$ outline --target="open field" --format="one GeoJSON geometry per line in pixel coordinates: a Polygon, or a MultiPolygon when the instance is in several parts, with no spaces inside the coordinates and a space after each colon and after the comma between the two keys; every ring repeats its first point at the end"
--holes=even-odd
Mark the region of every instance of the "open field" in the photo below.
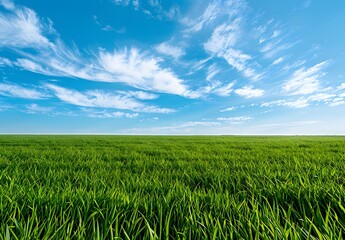
{"type": "Polygon", "coordinates": [[[0,239],[225,239],[345,239],[345,137],[212,137],[206,136],[192,137],[134,136],[0,136],[0,239]]]}

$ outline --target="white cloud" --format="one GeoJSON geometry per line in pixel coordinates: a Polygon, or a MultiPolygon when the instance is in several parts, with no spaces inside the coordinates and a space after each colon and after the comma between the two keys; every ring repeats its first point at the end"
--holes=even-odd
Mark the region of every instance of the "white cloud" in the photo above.
{"type": "Polygon", "coordinates": [[[139,0],[133,0],[132,4],[136,10],[137,9],[139,8],[139,0]]]}
{"type": "Polygon", "coordinates": [[[209,23],[214,21],[221,11],[221,9],[219,5],[219,1],[214,1],[208,5],[205,9],[202,15],[196,19],[192,19],[185,17],[180,21],[189,27],[184,31],[189,32],[197,32],[201,30],[205,24],[209,23]]]}
{"type": "Polygon", "coordinates": [[[283,106],[296,109],[303,108],[310,106],[312,104],[316,104],[320,102],[323,102],[327,104],[334,98],[336,97],[336,94],[321,93],[313,95],[312,95],[306,98],[307,97],[301,97],[297,99],[291,100],[277,100],[269,102],[266,102],[262,104],[261,103],[261,107],[283,106]]]}
{"type": "Polygon", "coordinates": [[[213,94],[224,97],[229,96],[232,91],[233,93],[233,86],[236,84],[233,82],[227,83],[223,83],[219,81],[208,81],[208,85],[201,87],[197,90],[193,91],[189,91],[188,94],[190,97],[195,98],[205,97],[208,94],[213,94]]]}
{"type": "Polygon", "coordinates": [[[207,79],[207,81],[211,81],[215,75],[217,75],[220,71],[221,69],[219,67],[218,68],[216,64],[211,64],[213,65],[210,65],[207,71],[206,81],[207,79]]]}
{"type": "Polygon", "coordinates": [[[55,75],[55,74],[48,70],[43,68],[41,65],[28,59],[17,59],[13,64],[18,67],[25,69],[25,70],[46,75],[51,76],[55,75]]]}
{"type": "Polygon", "coordinates": [[[14,108],[14,106],[1,102],[0,103],[0,112],[9,110],[10,109],[14,108]]]}
{"type": "Polygon", "coordinates": [[[203,87],[196,91],[194,92],[198,92],[200,96],[211,93],[220,96],[224,97],[229,96],[232,91],[233,93],[233,87],[235,84],[235,82],[232,82],[224,83],[218,80],[213,80],[214,76],[215,76],[219,73],[221,69],[215,64],[213,64],[208,67],[206,77],[207,85],[203,87]]]}
{"type": "MultiPolygon", "coordinates": [[[[42,33],[44,25],[41,24],[35,12],[30,9],[17,7],[10,13],[6,15],[0,13],[0,46],[12,48],[35,48],[35,55],[31,51],[21,50],[19,53],[26,57],[12,61],[15,66],[30,71],[50,76],[59,76],[77,78],[94,81],[109,82],[121,82],[139,89],[178,95],[188,97],[188,88],[184,83],[171,69],[161,67],[160,63],[162,59],[147,55],[134,48],[130,50],[116,51],[111,53],[100,50],[99,54],[93,54],[91,58],[84,58],[76,47],[72,49],[67,48],[59,38],[54,42],[50,42],[42,33]]],[[[9,61],[2,59],[2,65],[6,64],[9,65],[9,61]]],[[[128,3],[121,1],[121,5],[128,3]]]]}
{"type": "Polygon", "coordinates": [[[297,42],[293,43],[280,43],[280,41],[273,43],[271,42],[269,43],[261,49],[261,52],[263,52],[265,58],[271,58],[275,57],[278,53],[282,51],[287,50],[294,46],[297,42]]]}
{"type": "MultiPolygon", "coordinates": [[[[345,89],[345,83],[343,83],[339,85],[338,88],[340,90],[341,90],[345,89]]],[[[0,62],[1,62],[1,61],[0,60],[0,62]]]]}
{"type": "Polygon", "coordinates": [[[215,88],[215,89],[212,90],[212,92],[219,96],[229,96],[230,93],[233,92],[233,87],[235,83],[233,82],[226,84],[215,88]]]}
{"type": "Polygon", "coordinates": [[[111,25],[107,24],[103,24],[101,23],[96,15],[94,15],[92,16],[95,23],[99,26],[102,31],[112,32],[116,32],[117,33],[122,34],[126,32],[126,28],[122,27],[123,28],[117,29],[113,28],[111,25]]]}
{"type": "Polygon", "coordinates": [[[0,6],[2,6],[6,9],[9,10],[13,10],[15,7],[14,3],[10,0],[0,0],[0,6]]]}
{"type": "Polygon", "coordinates": [[[215,122],[208,122],[196,121],[193,121],[189,122],[183,123],[180,125],[172,128],[184,128],[188,127],[203,126],[215,126],[220,125],[219,123],[215,122]]]}
{"type": "Polygon", "coordinates": [[[131,6],[136,10],[140,10],[141,11],[145,14],[151,17],[153,17],[159,20],[171,20],[175,18],[179,13],[180,9],[176,6],[173,6],[166,10],[159,0],[154,0],[144,1],[144,4],[141,4],[139,0],[113,0],[114,5],[120,5],[124,7],[131,6]]]}
{"type": "Polygon", "coordinates": [[[200,71],[198,70],[202,70],[206,66],[207,62],[211,60],[213,58],[211,57],[207,57],[207,58],[196,61],[195,61],[191,67],[191,69],[189,73],[187,73],[188,75],[195,74],[193,73],[200,71]]]}
{"type": "Polygon", "coordinates": [[[52,51],[42,52],[42,55],[34,56],[28,56],[34,60],[24,59],[19,59],[13,64],[16,66],[32,72],[38,73],[50,76],[58,76],[71,77],[94,81],[109,82],[122,82],[130,86],[143,90],[180,95],[186,97],[192,97],[188,95],[188,87],[183,83],[184,81],[176,76],[170,69],[160,67],[161,59],[150,56],[140,53],[137,49],[125,50],[112,53],[101,51],[98,58],[89,62],[86,61],[75,52],[71,52],[62,45],[56,45],[57,51],[52,51]]]}
{"type": "Polygon", "coordinates": [[[95,118],[127,118],[132,119],[137,117],[140,115],[137,113],[129,113],[118,111],[114,112],[110,112],[106,110],[99,111],[99,110],[92,109],[88,108],[81,108],[82,112],[88,117],[95,118]]]}
{"type": "Polygon", "coordinates": [[[272,63],[272,65],[276,65],[281,63],[286,59],[283,57],[281,57],[277,59],[272,63]]]}
{"type": "Polygon", "coordinates": [[[142,100],[153,100],[158,98],[159,96],[157,94],[147,93],[149,92],[137,91],[119,91],[117,92],[127,96],[136,98],[142,100]]]}
{"type": "Polygon", "coordinates": [[[246,98],[250,98],[261,97],[265,92],[264,90],[260,89],[254,89],[254,87],[252,86],[246,86],[240,89],[237,89],[236,88],[235,93],[241,96],[246,98]]]}
{"type": "Polygon", "coordinates": [[[302,108],[306,107],[310,105],[307,99],[303,98],[300,98],[296,100],[279,100],[268,102],[263,103],[261,106],[262,107],[282,106],[284,106],[292,108],[302,108]]]}
{"type": "Polygon", "coordinates": [[[10,59],[6,58],[0,57],[0,66],[8,66],[12,67],[13,65],[12,61],[10,59]]]}
{"type": "Polygon", "coordinates": [[[121,5],[128,6],[131,1],[132,0],[113,0],[116,5],[121,5]]]}
{"type": "Polygon", "coordinates": [[[161,68],[159,64],[161,60],[153,57],[148,57],[141,53],[136,49],[132,49],[129,51],[125,50],[121,52],[114,52],[113,54],[101,52],[99,61],[102,68],[114,75],[121,81],[125,82],[131,86],[146,90],[150,90],[159,92],[175,94],[184,96],[188,96],[187,91],[187,87],[183,84],[183,80],[178,78],[170,69],[161,68]]]}
{"type": "Polygon", "coordinates": [[[214,0],[207,5],[202,14],[200,14],[197,16],[191,16],[182,18],[181,23],[187,26],[184,32],[198,32],[202,30],[206,26],[211,24],[215,22],[220,18],[231,19],[231,20],[244,10],[246,6],[246,2],[241,0],[236,1],[228,0],[224,1],[214,0]]]}
{"type": "Polygon", "coordinates": [[[150,0],[148,1],[151,6],[155,7],[160,6],[160,4],[159,0],[150,0]]]}
{"type": "Polygon", "coordinates": [[[262,74],[257,73],[256,70],[249,66],[249,65],[248,61],[251,60],[251,56],[243,53],[241,51],[233,49],[229,49],[223,54],[223,58],[232,66],[238,71],[243,73],[244,76],[255,81],[260,79],[262,78],[262,74]]]}
{"type": "Polygon", "coordinates": [[[227,112],[232,111],[236,109],[236,107],[230,107],[220,110],[220,112],[227,112]]]}
{"type": "Polygon", "coordinates": [[[185,54],[185,53],[182,48],[170,45],[169,43],[165,42],[163,42],[155,47],[156,51],[160,53],[174,58],[178,58],[185,54]]]}
{"type": "Polygon", "coordinates": [[[18,85],[13,84],[1,83],[0,84],[0,95],[12,97],[22,98],[29,99],[42,99],[47,97],[47,95],[45,93],[38,91],[34,89],[28,89],[18,85]]]}
{"type": "Polygon", "coordinates": [[[237,41],[239,37],[239,25],[240,19],[236,19],[235,21],[230,24],[225,24],[225,23],[215,28],[210,38],[204,45],[205,50],[209,52],[218,54],[224,52],[228,49],[234,46],[237,41]]]}
{"type": "Polygon", "coordinates": [[[10,1],[3,1],[0,3],[8,9],[12,11],[11,13],[0,13],[0,47],[7,47],[24,48],[28,47],[33,48],[46,48],[52,45],[50,42],[42,33],[42,29],[43,27],[38,18],[35,12],[30,9],[24,7],[22,8],[15,8],[13,4],[12,6],[10,1]]]}
{"type": "Polygon", "coordinates": [[[342,97],[336,97],[338,98],[334,98],[333,101],[328,105],[332,107],[343,105],[345,104],[345,99],[342,97]]]}
{"type": "Polygon", "coordinates": [[[301,98],[294,101],[288,101],[283,103],[282,105],[285,106],[292,108],[296,108],[296,109],[300,108],[304,108],[308,106],[309,106],[309,104],[308,99],[301,98]]]}
{"type": "Polygon", "coordinates": [[[281,33],[280,31],[276,30],[275,30],[272,35],[272,38],[274,38],[278,37],[281,33]]]}
{"type": "Polygon", "coordinates": [[[46,87],[52,91],[55,95],[60,100],[73,105],[84,107],[89,107],[110,108],[128,110],[139,112],[167,113],[173,112],[176,110],[165,108],[161,108],[154,106],[150,106],[136,100],[125,95],[118,94],[116,95],[109,92],[101,91],[97,90],[87,91],[83,93],[78,91],[64,88],[54,85],[50,84],[46,84],[46,87]]]}
{"type": "Polygon", "coordinates": [[[276,46],[272,49],[269,51],[265,53],[265,57],[268,58],[272,58],[278,54],[278,53],[291,48],[299,42],[295,42],[293,43],[287,43],[276,46]]]}
{"type": "Polygon", "coordinates": [[[324,101],[322,102],[327,102],[331,99],[337,96],[336,95],[336,94],[323,93],[319,93],[319,94],[312,95],[307,98],[310,101],[319,102],[324,101]]]}
{"type": "Polygon", "coordinates": [[[49,113],[55,108],[53,107],[48,107],[40,106],[37,104],[29,104],[31,105],[27,105],[26,108],[25,112],[30,114],[45,113],[49,113]]]}
{"type": "Polygon", "coordinates": [[[317,91],[320,90],[320,78],[324,76],[325,74],[322,70],[324,67],[328,65],[328,61],[325,61],[306,69],[304,67],[294,72],[292,76],[289,80],[285,82],[282,88],[285,93],[293,95],[304,94],[309,94],[317,91]]]}
{"type": "Polygon", "coordinates": [[[240,72],[246,77],[253,80],[258,80],[263,77],[254,69],[254,64],[251,64],[252,58],[250,55],[246,54],[241,51],[234,48],[235,45],[239,38],[240,29],[239,27],[241,20],[240,18],[236,18],[231,24],[223,24],[215,28],[212,35],[204,45],[204,49],[208,52],[217,56],[217,57],[224,58],[228,63],[230,65],[240,72]]]}
{"type": "Polygon", "coordinates": [[[288,64],[283,67],[283,70],[286,71],[300,67],[306,63],[306,60],[298,60],[292,63],[293,64],[288,64]]]}
{"type": "Polygon", "coordinates": [[[232,117],[228,118],[220,117],[216,119],[219,121],[224,121],[234,124],[241,124],[245,122],[245,121],[252,120],[253,118],[249,116],[242,116],[238,117],[232,117]]]}

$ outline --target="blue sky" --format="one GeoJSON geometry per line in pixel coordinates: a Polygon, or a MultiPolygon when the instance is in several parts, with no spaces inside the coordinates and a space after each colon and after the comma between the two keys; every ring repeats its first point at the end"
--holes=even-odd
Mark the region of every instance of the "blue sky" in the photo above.
{"type": "Polygon", "coordinates": [[[345,30],[345,1],[291,0],[287,1],[221,0],[206,1],[120,0],[71,1],[61,0],[41,1],[37,0],[25,1],[0,0],[0,133],[78,133],[139,134],[345,134],[345,30]]]}

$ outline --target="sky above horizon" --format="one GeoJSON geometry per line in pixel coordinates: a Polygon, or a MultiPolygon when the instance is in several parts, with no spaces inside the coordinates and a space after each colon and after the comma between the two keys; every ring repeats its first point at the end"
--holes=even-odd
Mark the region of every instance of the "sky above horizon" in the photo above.
{"type": "Polygon", "coordinates": [[[126,0],[69,1],[63,0],[41,1],[37,0],[25,1],[0,0],[0,133],[78,133],[127,134],[345,134],[345,30],[345,1],[287,0],[283,1],[221,0],[200,1],[126,0]]]}

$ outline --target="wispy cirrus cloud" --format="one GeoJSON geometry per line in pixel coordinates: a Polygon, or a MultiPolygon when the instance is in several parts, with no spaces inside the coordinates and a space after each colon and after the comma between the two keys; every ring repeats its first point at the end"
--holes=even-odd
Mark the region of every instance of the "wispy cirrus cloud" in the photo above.
{"type": "Polygon", "coordinates": [[[304,108],[308,106],[309,106],[309,104],[308,100],[304,98],[299,98],[301,99],[293,100],[279,100],[267,102],[262,104],[261,107],[265,107],[280,106],[285,106],[291,108],[299,109],[300,108],[304,108]]]}
{"type": "Polygon", "coordinates": [[[206,7],[202,15],[197,18],[198,19],[193,19],[186,17],[184,17],[181,21],[183,24],[187,26],[186,32],[197,32],[201,30],[205,24],[212,22],[216,19],[218,15],[222,12],[219,3],[219,1],[213,1],[206,7]]]}
{"type": "Polygon", "coordinates": [[[41,106],[37,104],[33,103],[33,104],[26,105],[26,107],[24,111],[25,112],[31,114],[50,114],[54,109],[54,107],[41,106]]]}
{"type": "Polygon", "coordinates": [[[175,46],[172,45],[167,42],[163,42],[163,43],[158,44],[155,48],[158,53],[172,57],[176,59],[184,55],[185,53],[183,49],[179,47],[175,46]]]}
{"type": "Polygon", "coordinates": [[[184,84],[182,79],[178,78],[170,69],[161,68],[159,64],[161,60],[157,58],[146,56],[138,51],[138,50],[134,48],[129,51],[125,50],[120,52],[116,51],[112,53],[100,52],[99,63],[101,67],[121,81],[125,81],[128,85],[145,90],[151,90],[159,92],[175,94],[188,97],[188,87],[184,84]]]}
{"type": "Polygon", "coordinates": [[[339,98],[340,97],[335,94],[323,93],[318,93],[320,94],[315,94],[308,97],[300,97],[296,99],[281,100],[277,100],[266,102],[261,104],[261,107],[265,107],[284,106],[290,108],[297,109],[304,108],[314,104],[317,104],[321,102],[327,104],[331,106],[335,99],[339,98]]]}
{"type": "Polygon", "coordinates": [[[9,97],[23,98],[26,99],[43,99],[48,97],[48,95],[42,91],[36,89],[30,88],[26,88],[16,84],[4,83],[0,83],[0,95],[6,96],[9,97]]]}
{"type": "Polygon", "coordinates": [[[225,0],[227,1],[213,0],[205,7],[201,14],[197,16],[191,15],[193,16],[185,16],[179,21],[186,26],[185,32],[189,33],[193,33],[201,31],[206,25],[213,24],[221,19],[230,19],[235,17],[242,11],[246,8],[246,2],[242,0],[237,1],[225,0]]]}
{"type": "Polygon", "coordinates": [[[15,6],[6,13],[0,13],[0,46],[10,48],[21,49],[18,52],[22,57],[15,60],[7,59],[1,59],[2,65],[15,66],[25,70],[45,75],[77,78],[94,81],[107,82],[120,82],[139,89],[178,95],[186,97],[190,97],[188,94],[190,91],[182,79],[177,76],[171,69],[161,67],[162,59],[153,56],[134,48],[110,52],[102,50],[95,54],[84,57],[77,48],[68,48],[56,35],[54,41],[50,41],[43,33],[46,26],[42,24],[34,11],[24,7],[15,6]],[[25,50],[34,48],[35,52],[29,51],[25,50]]]}
{"type": "Polygon", "coordinates": [[[341,83],[337,88],[337,89],[341,90],[345,89],[345,83],[341,83]]]}
{"type": "Polygon", "coordinates": [[[233,111],[237,108],[235,107],[230,107],[220,110],[220,112],[228,112],[233,111]]]}
{"type": "Polygon", "coordinates": [[[241,124],[245,122],[253,119],[253,117],[249,116],[240,116],[238,117],[220,117],[216,119],[219,121],[224,121],[231,124],[241,124]]]}
{"type": "Polygon", "coordinates": [[[216,27],[213,32],[211,36],[208,40],[204,45],[205,50],[211,52],[211,53],[220,54],[220,55],[227,51],[228,49],[233,47],[238,40],[239,36],[239,26],[241,19],[239,18],[228,24],[229,23],[224,23],[216,27]]]}
{"type": "Polygon", "coordinates": [[[263,96],[265,92],[263,89],[256,89],[252,86],[245,86],[243,87],[235,90],[235,93],[243,97],[248,98],[254,98],[263,96]]]}
{"type": "Polygon", "coordinates": [[[310,94],[320,90],[321,87],[320,80],[325,74],[326,73],[322,70],[329,64],[329,61],[324,61],[322,62],[317,64],[309,68],[307,68],[303,67],[297,70],[292,74],[291,78],[284,83],[282,87],[283,92],[292,95],[306,94],[310,94]]]}
{"type": "Polygon", "coordinates": [[[172,20],[178,16],[179,12],[179,8],[175,5],[173,5],[167,8],[164,8],[161,2],[157,0],[149,0],[142,4],[142,1],[136,0],[112,0],[112,2],[116,5],[126,7],[128,6],[140,11],[147,15],[148,17],[155,18],[161,20],[172,20]]]}
{"type": "Polygon", "coordinates": [[[0,57],[0,67],[3,66],[7,66],[12,67],[13,65],[12,61],[10,59],[6,58],[0,57]]]}
{"type": "Polygon", "coordinates": [[[46,87],[52,91],[57,98],[64,102],[74,105],[83,107],[104,108],[129,110],[137,112],[165,113],[175,112],[175,110],[167,108],[161,108],[156,106],[148,105],[126,95],[116,94],[109,92],[97,90],[92,90],[84,92],[80,92],[75,90],[65,88],[51,84],[46,84],[46,87]]]}
{"type": "Polygon", "coordinates": [[[192,91],[188,92],[188,95],[192,97],[193,98],[204,98],[210,94],[214,94],[218,96],[225,97],[229,96],[231,92],[235,91],[234,90],[233,87],[235,84],[235,82],[224,83],[216,80],[217,81],[209,81],[207,85],[199,88],[199,89],[192,91]]]}
{"type": "Polygon", "coordinates": [[[238,42],[240,33],[240,24],[242,20],[241,18],[237,18],[228,23],[224,23],[215,28],[211,36],[204,45],[204,49],[211,54],[216,55],[217,57],[225,59],[229,65],[230,65],[235,69],[246,77],[253,80],[258,80],[262,78],[262,74],[258,73],[255,67],[259,64],[255,63],[252,63],[252,57],[248,54],[244,53],[240,50],[236,48],[236,43],[238,42]]]}
{"type": "Polygon", "coordinates": [[[338,106],[343,105],[345,104],[345,98],[343,97],[337,97],[339,98],[334,98],[333,100],[329,105],[329,106],[334,107],[338,106]]]}
{"type": "Polygon", "coordinates": [[[15,7],[14,3],[10,0],[0,0],[0,6],[2,6],[6,9],[9,10],[13,10],[15,7]]]}
{"type": "Polygon", "coordinates": [[[272,64],[273,65],[277,65],[283,62],[285,59],[284,57],[280,57],[275,60],[274,61],[272,64]]]}
{"type": "Polygon", "coordinates": [[[126,32],[126,28],[123,27],[119,29],[116,29],[112,26],[108,24],[102,24],[96,15],[93,15],[92,17],[96,25],[98,25],[100,28],[100,30],[108,32],[115,32],[120,34],[124,34],[126,32]]]}
{"type": "Polygon", "coordinates": [[[296,45],[300,41],[296,40],[292,41],[289,37],[291,31],[287,25],[283,26],[272,18],[270,20],[263,24],[255,28],[254,31],[255,38],[259,40],[258,50],[262,54],[264,59],[270,59],[275,58],[276,64],[282,61],[277,60],[282,58],[281,55],[285,54],[286,56],[286,51],[296,45]]]}
{"type": "Polygon", "coordinates": [[[229,96],[232,91],[233,93],[233,88],[236,82],[235,81],[227,82],[213,79],[220,72],[220,68],[215,64],[211,64],[208,68],[206,76],[206,83],[207,85],[200,88],[194,91],[190,92],[191,95],[195,94],[195,98],[208,96],[206,95],[210,94],[214,94],[218,96],[225,97],[229,96]]]}
{"type": "Polygon", "coordinates": [[[13,108],[15,107],[9,104],[5,103],[4,103],[0,101],[0,112],[6,111],[13,108]]]}
{"type": "Polygon", "coordinates": [[[0,12],[0,47],[25,48],[44,48],[51,47],[51,43],[43,34],[43,25],[34,11],[28,8],[15,6],[15,4],[9,0],[1,1],[1,5],[5,7],[10,12],[0,12]]]}
{"type": "Polygon", "coordinates": [[[159,96],[159,95],[151,93],[140,91],[116,91],[119,93],[123,95],[125,95],[129,97],[133,97],[140,100],[153,100],[158,98],[159,96]]]}
{"type": "Polygon", "coordinates": [[[206,80],[208,81],[212,81],[215,76],[221,71],[221,67],[220,69],[216,64],[213,64],[209,66],[207,72],[206,80]]]}
{"type": "Polygon", "coordinates": [[[140,115],[137,113],[131,113],[119,111],[115,111],[101,110],[86,108],[81,108],[81,110],[83,114],[84,115],[91,118],[101,118],[99,119],[108,118],[127,118],[131,119],[136,118],[140,115]]]}
{"type": "Polygon", "coordinates": [[[211,92],[219,96],[221,96],[225,97],[230,95],[230,93],[234,91],[233,86],[234,88],[235,83],[233,82],[222,84],[221,85],[219,81],[219,86],[218,86],[214,88],[213,88],[211,92]]]}
{"type": "Polygon", "coordinates": [[[240,50],[230,49],[229,49],[224,53],[223,57],[226,61],[238,71],[240,72],[246,77],[250,79],[255,81],[261,79],[263,75],[263,74],[258,73],[253,67],[251,67],[248,62],[253,58],[250,55],[242,53],[240,50]]]}
{"type": "Polygon", "coordinates": [[[114,4],[119,5],[121,5],[126,6],[131,5],[135,8],[138,8],[139,4],[139,1],[137,0],[113,0],[114,4]]]}

